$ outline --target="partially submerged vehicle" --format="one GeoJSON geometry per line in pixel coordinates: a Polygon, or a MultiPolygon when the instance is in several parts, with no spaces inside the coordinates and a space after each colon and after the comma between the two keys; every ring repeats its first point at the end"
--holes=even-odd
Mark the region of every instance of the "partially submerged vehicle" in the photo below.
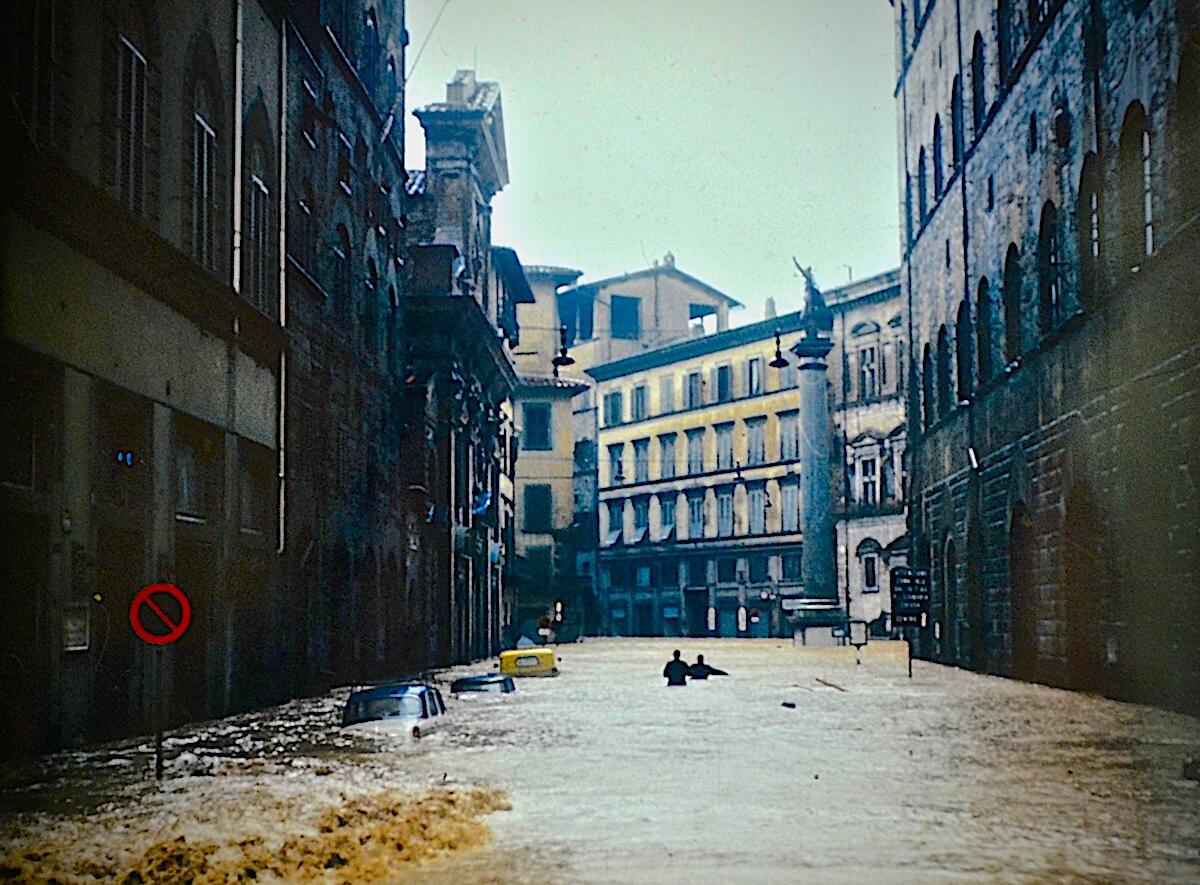
{"type": "Polygon", "coordinates": [[[456,679],[452,682],[450,692],[455,695],[462,694],[487,693],[510,693],[515,691],[515,685],[511,676],[504,674],[489,673],[467,676],[456,679]]]}
{"type": "Polygon", "coordinates": [[[557,664],[562,658],[556,658],[553,648],[541,647],[507,650],[500,653],[498,666],[500,673],[515,676],[557,676],[559,672],[557,664]]]}
{"type": "Polygon", "coordinates": [[[391,683],[353,690],[343,711],[342,726],[345,730],[363,733],[419,738],[438,728],[445,719],[446,708],[439,690],[434,686],[423,683],[391,683]]]}

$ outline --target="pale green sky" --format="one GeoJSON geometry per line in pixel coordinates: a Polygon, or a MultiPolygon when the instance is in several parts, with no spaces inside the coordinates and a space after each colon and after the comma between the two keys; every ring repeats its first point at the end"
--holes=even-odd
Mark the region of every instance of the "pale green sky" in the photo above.
{"type": "MultiPolygon", "coordinates": [[[[735,325],[761,319],[764,297],[774,296],[781,312],[797,307],[802,287],[789,256],[812,266],[823,289],[846,281],[849,264],[856,279],[898,264],[898,209],[892,12],[884,0],[450,0],[408,85],[408,110],[444,98],[444,85],[457,68],[477,67],[479,77],[501,85],[511,183],[494,200],[493,240],[515,248],[524,263],[575,266],[591,279],[633,271],[671,250],[679,267],[744,302],[748,308],[733,315],[735,325]]],[[[408,0],[410,66],[444,0],[408,0]]],[[[423,166],[423,132],[411,115],[405,127],[409,168],[423,166]]]]}

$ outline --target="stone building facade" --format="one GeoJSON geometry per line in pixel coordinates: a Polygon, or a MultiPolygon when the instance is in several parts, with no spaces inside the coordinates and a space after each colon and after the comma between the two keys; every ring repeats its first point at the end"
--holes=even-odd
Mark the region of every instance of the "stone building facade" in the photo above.
{"type": "Polygon", "coordinates": [[[1200,92],[1200,25],[1195,4],[1170,0],[1061,0],[1033,3],[906,3],[894,3],[899,73],[897,88],[905,240],[902,279],[910,344],[909,388],[913,554],[932,573],[933,615],[919,648],[926,656],[976,669],[1195,710],[1200,648],[1196,400],[1200,375],[1200,329],[1193,259],[1198,247],[1200,92]]]}
{"type": "MultiPolygon", "coordinates": [[[[802,594],[801,443],[806,429],[800,420],[797,361],[791,349],[800,340],[805,318],[791,314],[662,347],[589,369],[602,412],[599,433],[599,591],[604,631],[616,635],[791,636],[790,604],[802,594]],[[782,369],[769,366],[776,356],[788,362],[782,369]]],[[[825,294],[834,317],[833,342],[837,351],[829,394],[836,438],[853,444],[830,447],[846,454],[846,472],[835,467],[828,477],[841,551],[837,569],[841,605],[852,617],[878,621],[882,633],[889,629],[887,569],[904,535],[903,495],[897,465],[904,452],[903,402],[894,374],[882,365],[903,351],[898,277],[895,270],[825,294]]]]}
{"type": "Polygon", "coordinates": [[[8,629],[2,697],[6,723],[0,756],[119,736],[151,726],[161,708],[172,723],[242,709],[285,694],[292,684],[285,660],[270,643],[284,632],[285,605],[279,589],[277,482],[285,340],[281,220],[284,210],[286,86],[280,72],[289,29],[277,3],[19,0],[9,10],[3,121],[10,158],[3,166],[1,296],[4,466],[0,481],[0,518],[3,522],[0,592],[8,629]],[[153,581],[172,581],[189,593],[194,617],[186,636],[162,655],[163,667],[131,631],[127,611],[138,588],[153,581]]]}

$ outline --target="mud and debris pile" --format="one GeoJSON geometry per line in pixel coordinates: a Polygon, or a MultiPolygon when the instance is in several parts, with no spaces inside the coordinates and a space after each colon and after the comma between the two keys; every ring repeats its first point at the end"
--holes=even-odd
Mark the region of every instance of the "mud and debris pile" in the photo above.
{"type": "Polygon", "coordinates": [[[89,826],[59,828],[56,840],[28,843],[0,858],[0,880],[75,883],[113,881],[127,885],[167,882],[213,883],[334,881],[365,882],[393,879],[406,867],[489,844],[492,832],[482,817],[510,807],[501,791],[486,789],[439,789],[402,797],[390,792],[346,798],[323,809],[315,819],[299,820],[290,817],[294,809],[281,804],[271,810],[273,817],[292,826],[280,830],[218,840],[204,834],[212,828],[201,821],[195,826],[182,825],[165,835],[155,831],[156,818],[128,824],[120,839],[131,851],[104,850],[89,826]]]}

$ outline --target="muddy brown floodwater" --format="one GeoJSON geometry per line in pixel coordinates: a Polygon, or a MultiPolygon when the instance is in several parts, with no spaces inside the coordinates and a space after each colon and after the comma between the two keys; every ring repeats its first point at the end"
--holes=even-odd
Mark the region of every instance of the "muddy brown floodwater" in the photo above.
{"type": "MultiPolygon", "coordinates": [[[[1200,881],[1200,785],[1180,776],[1185,758],[1200,756],[1200,719],[918,662],[909,681],[900,644],[873,643],[855,667],[852,649],[798,649],[783,641],[611,639],[561,646],[561,677],[520,680],[516,694],[452,701],[449,727],[407,748],[341,735],[335,717],[346,690],[180,731],[168,738],[169,779],[154,785],[149,743],[130,741],[0,770],[0,874],[77,881],[153,881],[157,872],[197,881],[634,882],[1200,881]],[[675,646],[733,674],[668,690],[658,673],[675,646]]],[[[439,673],[439,680],[490,669],[487,662],[439,673]]]]}

